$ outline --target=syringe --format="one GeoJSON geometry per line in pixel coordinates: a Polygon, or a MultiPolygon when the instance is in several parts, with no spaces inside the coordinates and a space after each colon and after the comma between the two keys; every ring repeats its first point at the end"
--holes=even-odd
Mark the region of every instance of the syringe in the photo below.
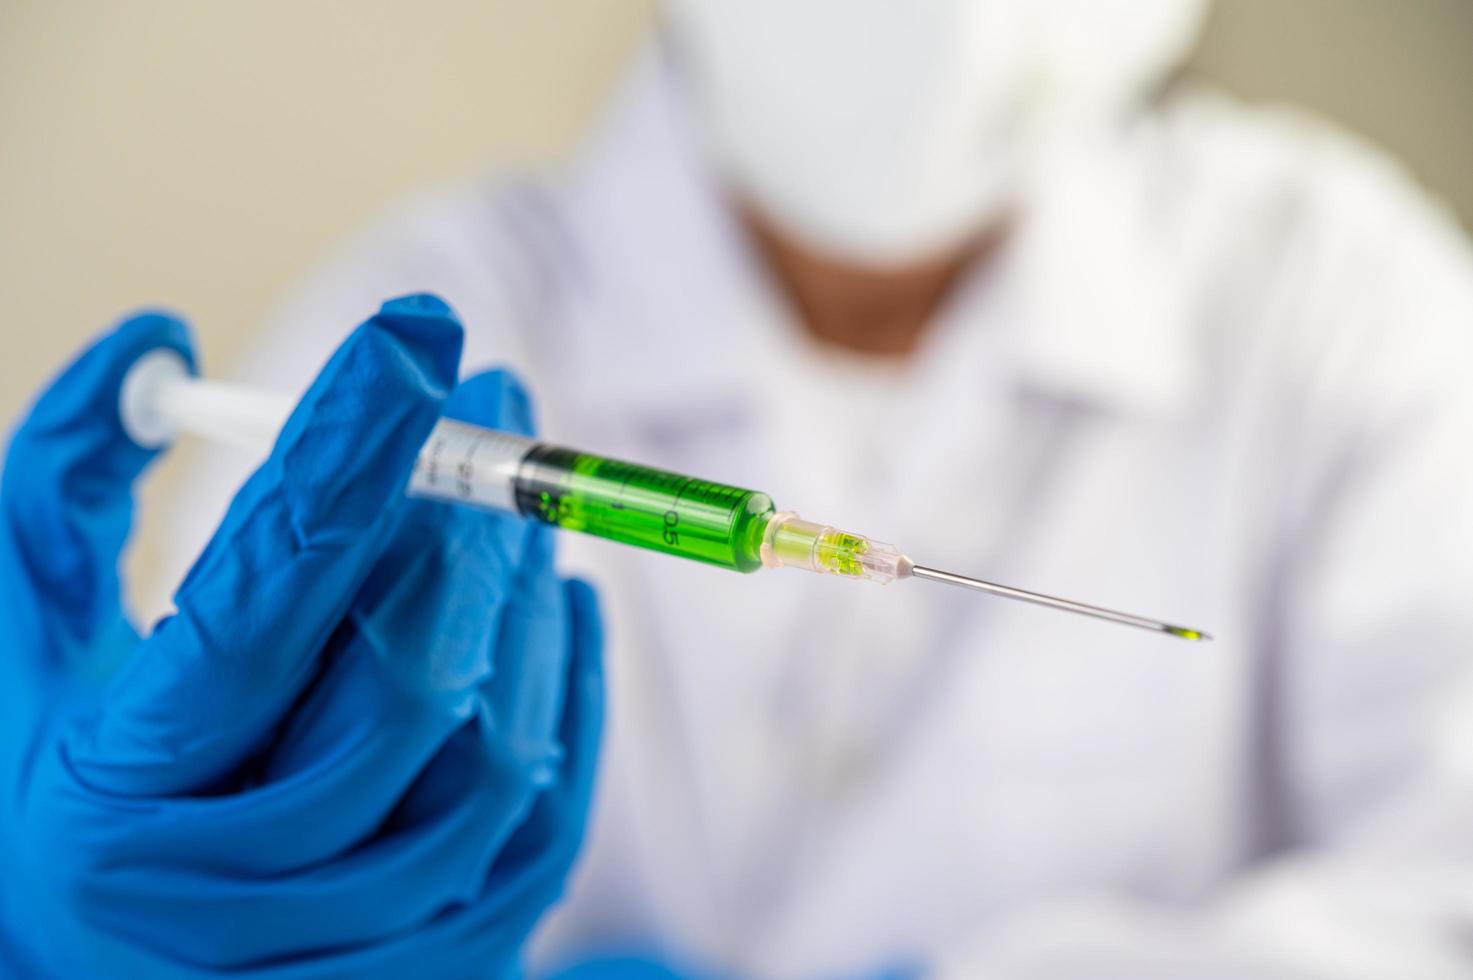
{"type": "MultiPolygon", "coordinates": [[[[1211,639],[1203,631],[917,565],[892,545],[778,510],[768,494],[555,446],[521,436],[442,418],[420,452],[407,491],[414,496],[519,514],[570,530],[747,573],[765,568],[788,567],[886,584],[897,579],[926,579],[1196,641],[1211,639]]],[[[294,407],[289,396],[194,378],[176,353],[162,350],[145,355],[129,372],[122,389],[120,412],[125,431],[142,446],[156,447],[184,432],[252,450],[270,446],[294,407]]]]}

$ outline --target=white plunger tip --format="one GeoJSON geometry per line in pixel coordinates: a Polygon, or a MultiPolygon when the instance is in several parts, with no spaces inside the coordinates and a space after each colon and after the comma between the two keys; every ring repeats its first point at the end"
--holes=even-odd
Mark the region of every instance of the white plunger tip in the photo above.
{"type": "Polygon", "coordinates": [[[176,351],[165,349],[158,349],[145,354],[129,369],[121,388],[119,409],[122,426],[129,437],[140,446],[147,449],[159,448],[172,441],[177,434],[177,430],[157,409],[160,389],[171,382],[188,379],[191,375],[187,363],[176,351]]]}

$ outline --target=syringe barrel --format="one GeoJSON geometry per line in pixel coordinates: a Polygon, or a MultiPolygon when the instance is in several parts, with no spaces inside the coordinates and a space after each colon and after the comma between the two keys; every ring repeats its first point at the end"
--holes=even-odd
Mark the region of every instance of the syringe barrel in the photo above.
{"type": "Polygon", "coordinates": [[[538,444],[522,460],[515,478],[515,497],[518,512],[561,527],[742,572],[754,572],[763,566],[761,551],[764,532],[776,508],[765,493],[551,445],[538,444]]]}
{"type": "Polygon", "coordinates": [[[435,427],[418,456],[408,489],[411,495],[515,512],[519,510],[516,500],[516,477],[523,460],[538,443],[530,438],[471,425],[443,418],[435,427]]]}
{"type": "Polygon", "coordinates": [[[444,419],[437,424],[418,459],[408,490],[417,496],[511,511],[571,530],[745,572],[763,567],[761,554],[764,531],[775,508],[766,494],[539,442],[527,438],[444,419]]]}

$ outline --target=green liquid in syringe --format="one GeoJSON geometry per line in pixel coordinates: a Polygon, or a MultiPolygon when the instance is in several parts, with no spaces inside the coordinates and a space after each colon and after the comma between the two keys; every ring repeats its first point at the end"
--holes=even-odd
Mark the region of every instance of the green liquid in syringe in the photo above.
{"type": "Polygon", "coordinates": [[[762,566],[761,551],[763,536],[776,509],[767,494],[551,446],[538,446],[521,463],[516,480],[516,501],[519,512],[560,527],[744,572],[754,572],[762,566]]]}

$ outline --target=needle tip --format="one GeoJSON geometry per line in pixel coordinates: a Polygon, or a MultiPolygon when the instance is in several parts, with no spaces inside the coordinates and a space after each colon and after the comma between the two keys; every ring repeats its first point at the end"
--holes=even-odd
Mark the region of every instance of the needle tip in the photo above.
{"type": "Polygon", "coordinates": [[[1209,642],[1213,639],[1211,635],[1197,630],[1174,626],[1167,626],[1164,631],[1169,634],[1187,640],[1201,642],[1209,642]]]}

